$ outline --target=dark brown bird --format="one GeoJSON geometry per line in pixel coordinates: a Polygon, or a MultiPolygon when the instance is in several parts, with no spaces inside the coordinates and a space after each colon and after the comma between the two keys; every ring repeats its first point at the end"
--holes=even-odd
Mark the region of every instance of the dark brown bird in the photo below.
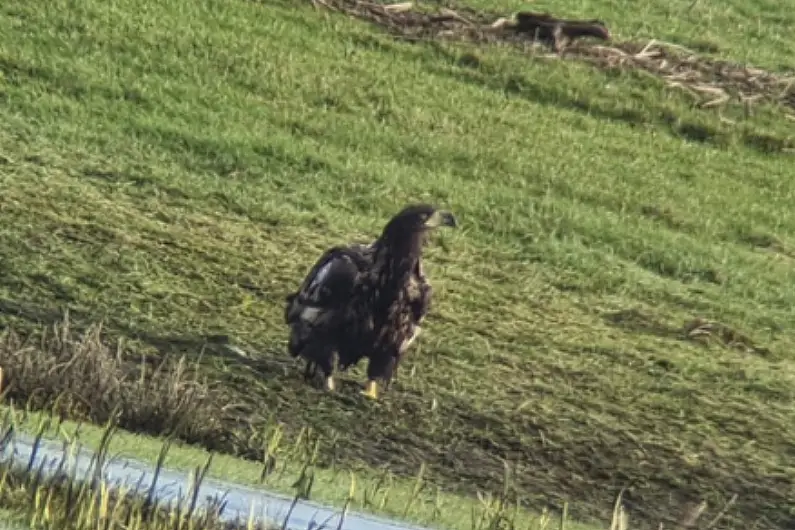
{"type": "Polygon", "coordinates": [[[377,379],[383,379],[388,386],[403,355],[419,334],[421,324],[429,309],[432,289],[423,272],[421,258],[428,231],[443,226],[454,227],[458,225],[453,214],[425,204],[407,206],[389,221],[377,240],[370,245],[354,245],[329,249],[314,265],[297,292],[286,296],[285,320],[290,328],[289,350],[292,356],[300,356],[307,361],[305,376],[309,377],[313,369],[320,368],[324,375],[326,390],[334,390],[332,375],[335,351],[342,370],[356,364],[364,357],[369,358],[368,377],[365,395],[377,399],[377,379]]]}

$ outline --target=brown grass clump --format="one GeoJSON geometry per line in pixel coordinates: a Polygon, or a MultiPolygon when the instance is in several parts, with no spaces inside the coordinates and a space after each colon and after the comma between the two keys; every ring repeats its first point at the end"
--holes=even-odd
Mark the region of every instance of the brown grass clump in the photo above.
{"type": "Polygon", "coordinates": [[[68,315],[63,321],[46,330],[36,339],[33,335],[23,336],[12,330],[6,330],[0,338],[0,362],[6,399],[18,402],[34,409],[48,409],[69,419],[82,419],[101,424],[113,418],[122,427],[130,431],[175,436],[189,442],[205,442],[214,439],[229,445],[228,437],[219,437],[217,433],[234,431],[246,412],[245,404],[236,403],[222,384],[210,382],[201,374],[197,363],[188,363],[185,357],[164,356],[150,359],[141,356],[137,362],[129,356],[120,340],[113,348],[105,343],[101,324],[92,325],[78,337],[71,329],[68,315]]]}
{"type": "Polygon", "coordinates": [[[682,330],[687,339],[707,344],[717,341],[717,342],[731,348],[756,354],[766,356],[770,354],[770,349],[758,346],[746,335],[728,326],[719,322],[710,321],[702,318],[695,318],[684,323],[682,330]]]}

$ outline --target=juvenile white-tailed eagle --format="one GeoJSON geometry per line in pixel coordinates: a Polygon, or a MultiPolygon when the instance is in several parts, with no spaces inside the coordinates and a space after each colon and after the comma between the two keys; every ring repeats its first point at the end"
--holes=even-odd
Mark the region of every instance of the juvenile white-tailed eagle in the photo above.
{"type": "Polygon", "coordinates": [[[429,230],[444,226],[457,227],[457,221],[453,214],[425,204],[407,206],[389,221],[378,238],[370,245],[355,244],[328,249],[313,266],[297,292],[286,296],[285,320],[290,329],[288,349],[292,357],[302,356],[307,362],[305,376],[309,377],[316,367],[322,370],[327,390],[334,390],[333,376],[334,352],[338,355],[340,369],[344,370],[364,357],[369,359],[365,396],[377,398],[377,379],[383,379],[388,386],[403,355],[419,334],[421,324],[429,309],[432,290],[423,272],[421,252],[429,230]]]}

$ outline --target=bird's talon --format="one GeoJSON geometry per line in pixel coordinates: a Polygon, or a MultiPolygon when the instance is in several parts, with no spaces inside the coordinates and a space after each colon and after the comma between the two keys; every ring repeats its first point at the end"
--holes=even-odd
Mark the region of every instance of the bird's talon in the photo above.
{"type": "Polygon", "coordinates": [[[361,394],[371,399],[376,400],[377,398],[377,387],[375,381],[368,381],[365,390],[361,392],[361,394]]]}

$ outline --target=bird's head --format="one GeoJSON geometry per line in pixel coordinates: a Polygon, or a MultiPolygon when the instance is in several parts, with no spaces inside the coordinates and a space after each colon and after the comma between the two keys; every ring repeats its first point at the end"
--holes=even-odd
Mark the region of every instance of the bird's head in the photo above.
{"type": "Polygon", "coordinates": [[[458,226],[456,217],[450,211],[438,209],[428,204],[415,204],[406,207],[393,217],[384,229],[383,235],[390,239],[394,237],[404,237],[423,233],[427,231],[442,227],[449,227],[454,228],[458,226]]]}

